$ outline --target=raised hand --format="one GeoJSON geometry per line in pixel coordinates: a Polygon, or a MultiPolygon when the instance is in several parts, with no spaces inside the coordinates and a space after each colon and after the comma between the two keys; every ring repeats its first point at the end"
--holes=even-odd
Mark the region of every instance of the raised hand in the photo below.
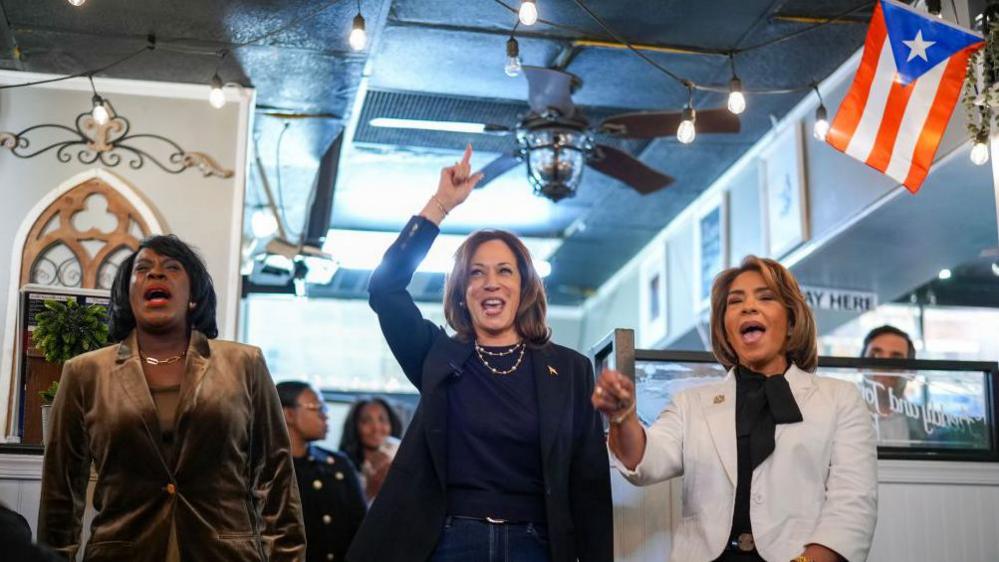
{"type": "Polygon", "coordinates": [[[470,159],[473,152],[471,144],[466,147],[461,161],[452,166],[443,168],[441,172],[437,190],[434,197],[445,207],[445,211],[449,213],[454,208],[464,202],[476,185],[483,177],[481,171],[472,175],[470,167],[470,159]]]}
{"type": "Polygon", "coordinates": [[[614,370],[604,370],[597,379],[591,399],[594,408],[601,412],[609,418],[614,419],[626,414],[633,407],[635,398],[634,385],[629,378],[614,370]]]}

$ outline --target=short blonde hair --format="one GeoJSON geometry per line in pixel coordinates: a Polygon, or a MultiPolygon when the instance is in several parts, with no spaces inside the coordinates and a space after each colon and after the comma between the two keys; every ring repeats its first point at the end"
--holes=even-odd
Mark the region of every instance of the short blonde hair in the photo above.
{"type": "Polygon", "coordinates": [[[788,316],[789,336],[787,343],[787,353],[789,360],[805,371],[812,372],[816,369],[818,356],[816,338],[816,327],[813,314],[804,297],[795,278],[785,267],[775,260],[750,255],[745,257],[740,265],[726,270],[717,276],[712,287],[710,320],[712,349],[717,360],[727,368],[735,366],[740,361],[726,336],[724,322],[727,306],[727,297],[732,284],[737,277],[745,272],[754,271],[762,276],[766,285],[786,308],[788,316]]]}
{"type": "Polygon", "coordinates": [[[445,283],[443,306],[446,320],[460,341],[473,341],[475,337],[474,327],[465,300],[472,258],[480,245],[491,240],[501,240],[515,256],[521,279],[520,300],[514,323],[518,334],[531,345],[542,346],[549,342],[551,332],[546,320],[547,306],[546,295],[541,277],[535,269],[528,249],[516,235],[502,230],[484,229],[472,233],[461,245],[456,252],[453,268],[445,283]]]}

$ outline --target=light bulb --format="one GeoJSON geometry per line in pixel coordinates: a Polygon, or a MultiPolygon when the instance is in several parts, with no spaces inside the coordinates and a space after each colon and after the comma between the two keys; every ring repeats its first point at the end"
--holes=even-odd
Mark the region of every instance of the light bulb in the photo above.
{"type": "Polygon", "coordinates": [[[520,74],[522,67],[519,57],[507,57],[506,63],[504,67],[504,71],[507,76],[512,77],[516,77],[520,74]]]}
{"type": "Polygon", "coordinates": [[[727,105],[729,111],[734,114],[737,115],[741,114],[746,109],[746,101],[741,89],[741,81],[737,78],[733,78],[730,83],[730,92],[727,105]]]}
{"type": "Polygon", "coordinates": [[[510,77],[515,77],[520,74],[522,67],[519,55],[519,46],[517,41],[512,37],[506,42],[506,62],[504,68],[506,75],[510,77]]]}
{"type": "Polygon", "coordinates": [[[274,234],[277,230],[277,221],[271,212],[263,210],[256,210],[251,217],[251,229],[255,238],[261,239],[266,238],[274,234]]]}
{"type": "Polygon", "coordinates": [[[68,0],[69,3],[74,6],[78,7],[85,3],[87,1],[85,0],[68,0]]]}
{"type": "Polygon", "coordinates": [[[215,74],[212,79],[210,88],[209,101],[212,106],[217,109],[221,109],[225,105],[226,101],[223,89],[223,84],[218,74],[215,74]]]}
{"type": "Polygon", "coordinates": [[[695,124],[695,113],[693,109],[689,107],[683,109],[682,120],[677,130],[677,137],[678,141],[684,144],[688,144],[694,141],[696,135],[695,124]]]}
{"type": "Polygon", "coordinates": [[[353,21],[353,25],[348,40],[349,45],[353,50],[357,51],[364,50],[366,43],[365,21],[362,15],[358,12],[353,21]]]}
{"type": "Polygon", "coordinates": [[[519,18],[521,25],[530,26],[536,23],[538,19],[538,11],[535,0],[522,0],[519,11],[519,18]]]}
{"type": "Polygon", "coordinates": [[[941,280],[947,280],[951,278],[952,276],[952,271],[949,269],[943,269],[938,273],[938,278],[941,280]]]}
{"type": "Polygon", "coordinates": [[[110,115],[104,103],[104,101],[100,96],[95,94],[93,98],[93,108],[91,114],[93,118],[98,125],[103,125],[107,123],[110,117],[110,115]]]}
{"type": "Polygon", "coordinates": [[[970,160],[976,165],[980,166],[986,164],[989,159],[989,151],[988,146],[983,142],[976,142],[973,147],[970,153],[970,160]]]}
{"type": "Polygon", "coordinates": [[[827,117],[827,111],[823,104],[816,109],[815,120],[813,127],[813,134],[814,138],[820,141],[825,141],[830,127],[827,117]]]}

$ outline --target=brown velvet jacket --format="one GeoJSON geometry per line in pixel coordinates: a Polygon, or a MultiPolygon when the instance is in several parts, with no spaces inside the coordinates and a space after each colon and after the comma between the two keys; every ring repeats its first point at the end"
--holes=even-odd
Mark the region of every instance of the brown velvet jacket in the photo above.
{"type": "Polygon", "coordinates": [[[78,550],[91,462],[98,473],[93,502],[96,513],[84,554],[84,561],[163,561],[173,524],[183,561],[258,561],[287,562],[304,560],[305,536],[289,441],[280,403],[260,349],[232,342],[211,340],[195,330],[191,335],[174,434],[174,461],[168,463],[160,451],[161,434],[155,406],[143,374],[134,332],[123,342],[78,357],[66,363],[51,414],[50,441],[45,451],[38,538],[73,560],[78,550]]]}

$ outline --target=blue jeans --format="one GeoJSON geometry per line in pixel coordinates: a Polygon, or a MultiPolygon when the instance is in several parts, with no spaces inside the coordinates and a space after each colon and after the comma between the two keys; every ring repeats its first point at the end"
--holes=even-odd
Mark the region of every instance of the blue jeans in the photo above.
{"type": "Polygon", "coordinates": [[[531,523],[490,523],[484,520],[448,516],[435,551],[431,556],[429,562],[550,562],[547,528],[543,524],[531,523]]]}

